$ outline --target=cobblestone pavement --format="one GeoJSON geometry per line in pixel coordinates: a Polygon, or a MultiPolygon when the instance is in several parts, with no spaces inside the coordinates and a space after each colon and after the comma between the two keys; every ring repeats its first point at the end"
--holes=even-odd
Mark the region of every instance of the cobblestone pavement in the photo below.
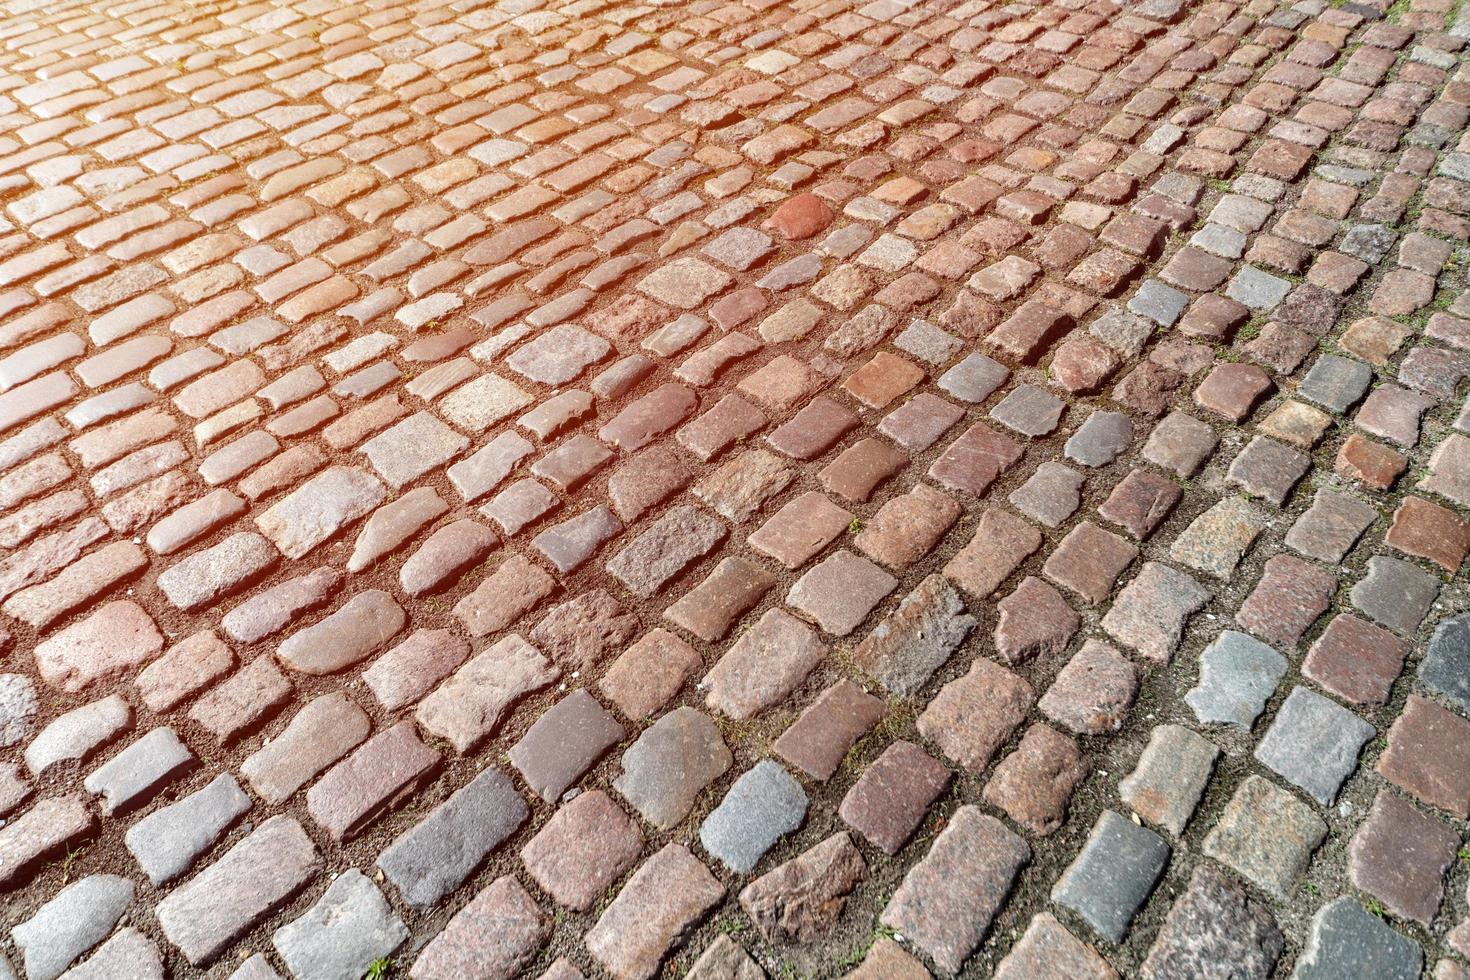
{"type": "Polygon", "coordinates": [[[1470,604],[1460,571],[1470,550],[1470,246],[1470,3],[892,0],[74,2],[2,0],[0,40],[0,977],[137,978],[861,977],[1470,978],[1470,604]]]}

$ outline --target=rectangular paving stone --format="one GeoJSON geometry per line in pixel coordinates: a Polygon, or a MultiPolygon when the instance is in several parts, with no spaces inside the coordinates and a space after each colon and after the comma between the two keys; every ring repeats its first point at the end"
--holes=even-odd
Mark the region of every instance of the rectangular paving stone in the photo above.
{"type": "Polygon", "coordinates": [[[375,864],[406,900],[416,908],[432,907],[466,880],[500,844],[510,837],[529,817],[530,809],[508,776],[499,768],[488,768],[431,810],[423,819],[397,836],[378,856],[375,864]]]}
{"type": "Polygon", "coordinates": [[[1170,858],[1170,847],[1161,837],[1110,810],[1105,810],[1092,829],[1081,852],[1053,886],[1051,896],[1053,901],[1075,912],[1109,942],[1122,942],[1134,917],[1152,892],[1170,858]]]}
{"type": "Polygon", "coordinates": [[[440,755],[419,740],[411,722],[403,721],[371,738],[325,774],[308,792],[306,798],[308,812],[335,839],[341,840],[353,834],[413,789],[439,763],[440,755]]]}
{"type": "Polygon", "coordinates": [[[593,957],[615,976],[639,980],[655,975],[670,948],[722,898],[726,888],[682,845],[671,843],[648,859],[632,876],[586,936],[586,944],[593,957]]]}
{"type": "Polygon", "coordinates": [[[982,941],[1021,869],[1033,857],[1030,847],[998,820],[969,805],[957,809],[924,858],[912,867],[879,918],[883,924],[899,932],[928,954],[943,970],[957,973],[982,941]]]}
{"type": "Polygon", "coordinates": [[[316,875],[321,862],[315,845],[293,818],[281,814],[264,822],[212,864],[188,882],[169,893],[156,907],[161,930],[192,965],[201,966],[214,960],[249,929],[279,907],[316,875]]]}

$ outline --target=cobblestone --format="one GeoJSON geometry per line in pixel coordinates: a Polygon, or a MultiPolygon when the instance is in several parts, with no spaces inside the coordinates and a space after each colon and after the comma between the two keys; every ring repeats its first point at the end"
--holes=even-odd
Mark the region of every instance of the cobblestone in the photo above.
{"type": "MultiPolygon", "coordinates": [[[[333,0],[0,10],[0,185],[0,652],[0,885],[13,929],[78,882],[115,874],[138,883],[126,916],[67,959],[74,976],[361,976],[383,957],[412,977],[612,975],[1091,976],[1453,974],[1469,947],[1429,824],[1466,815],[1465,589],[1470,415],[1459,404],[1470,345],[1466,18],[1441,0],[980,6],[910,3],[400,6],[359,11],[333,0]],[[1108,805],[1178,849],[1118,944],[1049,895],[1108,805]],[[738,881],[693,840],[737,784],[780,765],[801,785],[807,820],[738,881]],[[854,947],[894,889],[895,936],[854,947]],[[1337,875],[1355,896],[1323,904],[1337,875]],[[309,843],[289,821],[320,818],[309,843]]],[[[1135,876],[1117,872],[1087,908],[1131,905],[1135,876]]]]}

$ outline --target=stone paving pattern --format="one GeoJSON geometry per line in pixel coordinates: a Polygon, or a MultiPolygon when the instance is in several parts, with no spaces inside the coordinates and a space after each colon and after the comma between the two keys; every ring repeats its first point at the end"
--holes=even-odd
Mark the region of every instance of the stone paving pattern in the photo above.
{"type": "Polygon", "coordinates": [[[1461,570],[1470,551],[1470,59],[1470,5],[1447,0],[909,0],[0,2],[0,978],[742,978],[1470,978],[1470,603],[1461,570]]]}

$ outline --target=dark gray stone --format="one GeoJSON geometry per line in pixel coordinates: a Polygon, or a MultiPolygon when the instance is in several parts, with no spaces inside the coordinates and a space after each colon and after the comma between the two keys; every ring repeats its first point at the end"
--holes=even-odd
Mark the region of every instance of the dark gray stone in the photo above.
{"type": "Polygon", "coordinates": [[[1100,467],[1109,464],[1128,448],[1133,436],[1133,426],[1127,415],[1116,412],[1098,410],[1093,412],[1067,441],[1064,450],[1067,457],[1088,467],[1100,467]]]}
{"type": "Polygon", "coordinates": [[[1419,669],[1419,677],[1429,689],[1449,701],[1463,713],[1470,714],[1470,613],[1442,620],[1435,630],[1426,655],[1419,669]]]}
{"type": "Polygon", "coordinates": [[[531,810],[503,770],[488,769],[432,810],[425,819],[400,835],[379,856],[376,863],[409,903],[416,907],[432,906],[469,877],[492,850],[517,830],[529,816],[531,810]]]}
{"type": "Polygon", "coordinates": [[[1367,364],[1337,355],[1324,354],[1316,362],[1298,386],[1298,396],[1339,414],[1343,414],[1363,396],[1372,380],[1374,372],[1367,364]]]}
{"type": "Polygon", "coordinates": [[[1053,901],[1076,912],[1103,937],[1114,943],[1122,942],[1134,916],[1148,898],[1169,860],[1170,847],[1162,838],[1109,809],[1103,813],[1093,828],[1083,849],[1054,886],[1051,895],[1053,901]]]}
{"type": "Polygon", "coordinates": [[[1311,933],[1291,975],[1293,980],[1358,980],[1369,977],[1379,980],[1417,980],[1421,974],[1423,955],[1419,945],[1363,909],[1354,898],[1343,896],[1323,906],[1313,918],[1311,933]]]}

